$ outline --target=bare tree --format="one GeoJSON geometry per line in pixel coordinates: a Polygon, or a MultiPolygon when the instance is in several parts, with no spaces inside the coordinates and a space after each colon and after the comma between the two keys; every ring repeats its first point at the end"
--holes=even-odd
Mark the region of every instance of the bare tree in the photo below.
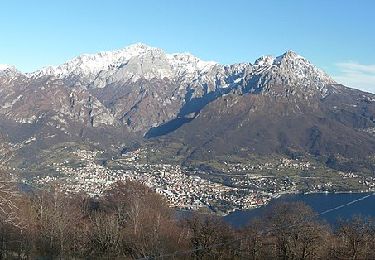
{"type": "Polygon", "coordinates": [[[79,232],[77,230],[82,228],[83,216],[79,201],[77,201],[75,197],[68,196],[60,192],[54,191],[50,192],[46,191],[38,191],[31,199],[29,216],[30,230],[35,235],[35,240],[36,254],[65,257],[71,256],[72,253],[76,254],[78,249],[77,244],[79,240],[79,232]]]}
{"type": "Polygon", "coordinates": [[[254,218],[249,222],[247,226],[243,228],[239,231],[239,235],[242,239],[240,241],[239,253],[241,258],[248,259],[254,259],[275,258],[274,247],[275,243],[272,237],[266,236],[263,232],[263,228],[265,224],[262,220],[258,218],[254,218]]]}
{"type": "Polygon", "coordinates": [[[104,196],[105,207],[108,213],[113,213],[117,218],[120,237],[119,246],[121,249],[122,254],[130,256],[134,258],[147,257],[155,257],[177,249],[178,247],[183,248],[187,244],[182,239],[178,239],[182,231],[173,215],[172,211],[168,206],[165,199],[144,185],[139,183],[131,182],[118,182],[104,196]]]}
{"type": "Polygon", "coordinates": [[[233,243],[234,237],[234,233],[231,228],[218,217],[213,216],[195,215],[195,216],[187,220],[187,224],[191,231],[191,235],[190,239],[193,253],[192,256],[196,259],[230,259],[234,258],[235,252],[238,245],[233,243]],[[235,245],[235,248],[232,247],[235,245]]]}
{"type": "Polygon", "coordinates": [[[20,214],[19,203],[21,200],[21,195],[18,190],[15,182],[11,180],[10,176],[3,173],[1,173],[0,180],[0,258],[7,258],[12,251],[16,252],[21,253],[20,246],[22,243],[21,241],[22,237],[18,235],[26,228],[25,223],[21,221],[20,214]]]}
{"type": "Polygon", "coordinates": [[[22,228],[23,224],[19,218],[17,202],[20,198],[20,193],[17,187],[17,182],[11,180],[10,176],[0,172],[0,220],[1,222],[10,224],[17,227],[22,228]]]}
{"type": "Polygon", "coordinates": [[[326,248],[330,233],[329,227],[318,220],[313,210],[302,202],[292,202],[288,203],[281,203],[273,206],[264,219],[264,227],[266,227],[264,233],[274,239],[276,253],[276,257],[283,259],[309,259],[322,258],[327,250],[326,248]]]}
{"type": "Polygon", "coordinates": [[[374,250],[375,246],[375,224],[374,220],[361,217],[354,217],[353,219],[341,222],[337,232],[336,233],[336,238],[332,258],[347,259],[375,259],[375,254],[374,250]]]}

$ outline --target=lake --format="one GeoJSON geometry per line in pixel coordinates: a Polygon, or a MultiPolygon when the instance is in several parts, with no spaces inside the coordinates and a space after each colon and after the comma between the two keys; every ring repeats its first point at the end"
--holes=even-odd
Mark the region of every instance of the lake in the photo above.
{"type": "Polygon", "coordinates": [[[268,205],[258,208],[250,210],[236,211],[224,217],[224,220],[235,227],[241,227],[247,224],[251,218],[259,216],[273,204],[278,202],[291,201],[301,201],[305,203],[315,210],[315,212],[320,213],[337,207],[337,209],[327,212],[320,217],[335,227],[338,219],[348,219],[358,215],[375,217],[375,197],[374,193],[315,193],[313,194],[296,194],[284,195],[279,198],[272,200],[268,205]],[[339,207],[344,204],[346,206],[339,207]]]}

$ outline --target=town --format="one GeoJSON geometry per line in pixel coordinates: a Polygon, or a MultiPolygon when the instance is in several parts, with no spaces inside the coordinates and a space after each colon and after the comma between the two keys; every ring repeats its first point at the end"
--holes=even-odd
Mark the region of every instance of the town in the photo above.
{"type": "Polygon", "coordinates": [[[260,206],[265,204],[271,199],[272,194],[250,189],[231,187],[204,179],[185,169],[178,165],[162,164],[150,164],[138,162],[144,151],[140,149],[133,152],[129,152],[120,159],[115,161],[117,170],[99,164],[96,159],[99,153],[98,151],[77,150],[74,154],[83,163],[78,167],[72,168],[69,161],[51,164],[59,174],[58,176],[52,176],[36,177],[35,183],[40,184],[57,185],[58,189],[62,190],[68,193],[85,191],[91,196],[98,196],[108,189],[111,185],[117,181],[124,181],[129,180],[141,182],[153,189],[158,193],[165,196],[171,206],[181,209],[193,209],[208,208],[216,212],[226,213],[238,209],[247,209],[260,206]]]}
{"type": "MultiPolygon", "coordinates": [[[[302,170],[312,167],[309,162],[297,162],[284,158],[276,164],[268,163],[256,166],[224,163],[231,172],[226,183],[212,181],[204,176],[205,172],[196,168],[190,168],[164,163],[150,163],[146,160],[148,151],[144,147],[136,150],[128,152],[104,165],[98,159],[103,152],[78,149],[72,154],[79,162],[72,163],[68,159],[60,162],[52,162],[50,166],[58,173],[54,175],[38,176],[32,181],[39,185],[52,185],[67,193],[76,193],[84,191],[92,197],[99,196],[108,189],[114,182],[130,180],[145,184],[166,198],[171,207],[187,210],[207,209],[220,214],[227,214],[236,210],[250,209],[267,204],[270,200],[283,194],[298,192],[298,186],[295,180],[287,176],[269,176],[258,174],[249,174],[249,170],[276,169],[276,172],[281,170],[290,168],[302,170]]],[[[333,186],[331,182],[310,187],[310,192],[325,191],[333,186]]],[[[375,188],[375,178],[372,179],[360,179],[359,181],[365,188],[375,188]]],[[[360,178],[356,174],[341,173],[342,178],[360,178]]]]}

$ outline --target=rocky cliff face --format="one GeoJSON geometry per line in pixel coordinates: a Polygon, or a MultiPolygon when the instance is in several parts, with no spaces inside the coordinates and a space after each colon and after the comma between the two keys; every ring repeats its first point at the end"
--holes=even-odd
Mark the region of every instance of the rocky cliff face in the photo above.
{"type": "Polygon", "coordinates": [[[63,80],[57,79],[53,77],[47,77],[32,79],[20,74],[12,78],[11,80],[6,77],[0,77],[1,90],[0,95],[1,102],[0,113],[3,117],[24,124],[33,124],[43,121],[49,124],[57,125],[68,127],[68,123],[72,121],[95,127],[103,125],[110,125],[115,126],[116,124],[114,117],[100,102],[85,89],[80,87],[68,87],[63,80]]]}

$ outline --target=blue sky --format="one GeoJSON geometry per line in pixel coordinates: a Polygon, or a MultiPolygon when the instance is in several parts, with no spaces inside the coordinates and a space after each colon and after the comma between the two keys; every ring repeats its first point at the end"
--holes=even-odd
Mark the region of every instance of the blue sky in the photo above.
{"type": "Polygon", "coordinates": [[[152,46],[159,47],[169,52],[189,52],[205,60],[212,60],[226,64],[241,62],[252,62],[261,55],[269,54],[278,55],[288,50],[293,50],[305,57],[341,82],[353,87],[367,90],[375,93],[375,8],[375,1],[369,0],[282,0],[264,1],[241,0],[137,0],[130,1],[120,0],[66,0],[62,1],[28,0],[0,1],[0,63],[14,65],[22,71],[29,72],[47,65],[57,65],[82,53],[94,53],[99,51],[119,49],[136,42],[142,42],[152,46]]]}

